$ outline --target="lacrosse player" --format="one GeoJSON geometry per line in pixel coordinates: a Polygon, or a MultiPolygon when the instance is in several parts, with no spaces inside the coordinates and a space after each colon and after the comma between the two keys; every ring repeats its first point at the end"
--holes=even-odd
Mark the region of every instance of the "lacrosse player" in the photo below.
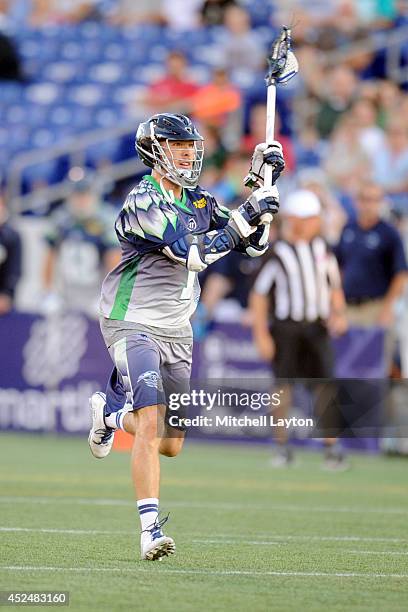
{"type": "Polygon", "coordinates": [[[106,457],[111,450],[115,430],[119,428],[134,435],[132,455],[132,474],[141,524],[141,558],[152,560],[174,553],[175,545],[173,539],[164,535],[162,529],[165,519],[158,519],[159,489],[159,454],[172,457],[181,451],[185,433],[182,415],[174,427],[170,426],[166,401],[171,391],[188,391],[193,340],[190,319],[196,308],[200,291],[196,274],[234,249],[254,257],[262,255],[267,249],[267,226],[262,224],[262,214],[276,214],[279,207],[278,191],[275,185],[267,189],[262,186],[265,165],[273,166],[274,184],[285,166],[279,142],[258,145],[254,153],[250,172],[246,180],[253,190],[249,198],[234,212],[218,205],[212,196],[198,186],[204,151],[203,139],[187,116],[163,113],[155,115],[139,126],[136,136],[136,149],[143,162],[153,170],[129,194],[116,222],[116,231],[122,250],[122,260],[104,279],[101,298],[101,330],[115,366],[105,393],[97,392],[90,399],[92,422],[89,438],[91,453],[98,458],[106,457]]]}

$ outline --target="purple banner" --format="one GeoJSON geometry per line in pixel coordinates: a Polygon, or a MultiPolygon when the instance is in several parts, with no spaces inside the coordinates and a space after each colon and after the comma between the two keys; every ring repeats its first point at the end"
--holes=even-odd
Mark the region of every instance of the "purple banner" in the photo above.
{"type": "MultiPolygon", "coordinates": [[[[102,339],[98,324],[77,313],[73,313],[45,318],[27,314],[13,313],[0,318],[0,430],[43,432],[86,433],[89,428],[88,398],[95,390],[104,389],[112,367],[111,361],[102,339]]],[[[252,341],[251,331],[236,324],[217,324],[211,334],[202,342],[195,345],[193,363],[193,380],[242,379],[260,379],[272,381],[270,367],[259,359],[252,341]]],[[[383,350],[383,333],[379,330],[353,330],[335,342],[336,360],[336,374],[344,378],[381,378],[385,375],[382,356],[383,350]]],[[[225,430],[223,438],[247,439],[243,432],[225,430]]],[[[218,433],[203,433],[194,429],[190,435],[199,437],[218,438],[218,433]]]]}

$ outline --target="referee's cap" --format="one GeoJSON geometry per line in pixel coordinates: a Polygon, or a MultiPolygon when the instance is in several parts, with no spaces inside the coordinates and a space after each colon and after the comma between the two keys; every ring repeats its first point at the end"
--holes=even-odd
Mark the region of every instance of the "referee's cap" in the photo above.
{"type": "Polygon", "coordinates": [[[288,195],[283,202],[280,208],[280,212],[281,214],[304,218],[321,215],[321,206],[318,197],[311,191],[303,189],[301,190],[297,190],[288,195]]]}

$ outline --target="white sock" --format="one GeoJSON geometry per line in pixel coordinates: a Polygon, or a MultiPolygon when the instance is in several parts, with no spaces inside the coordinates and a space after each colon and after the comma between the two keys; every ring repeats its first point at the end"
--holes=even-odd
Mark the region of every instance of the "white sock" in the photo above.
{"type": "Polygon", "coordinates": [[[125,416],[128,412],[127,407],[120,410],[109,415],[104,417],[104,419],[106,426],[115,429],[120,429],[125,431],[123,424],[123,420],[125,416]]]}
{"type": "Polygon", "coordinates": [[[154,524],[156,519],[158,515],[158,508],[159,502],[158,498],[146,498],[146,499],[137,500],[137,504],[139,512],[141,525],[141,530],[143,531],[149,528],[154,524]]]}

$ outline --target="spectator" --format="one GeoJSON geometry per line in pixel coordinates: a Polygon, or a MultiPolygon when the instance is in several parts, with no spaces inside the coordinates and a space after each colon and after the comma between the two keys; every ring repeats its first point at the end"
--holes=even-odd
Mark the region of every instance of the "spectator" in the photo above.
{"type": "MultiPolygon", "coordinates": [[[[251,155],[257,143],[265,141],[265,136],[267,109],[266,104],[255,104],[250,111],[249,128],[249,134],[243,137],[242,142],[242,149],[251,155]]],[[[285,173],[291,174],[295,169],[295,156],[294,149],[291,138],[281,133],[281,123],[279,113],[275,113],[275,137],[282,145],[285,158],[285,173]]]]}
{"type": "Polygon", "coordinates": [[[321,168],[308,168],[299,173],[298,178],[299,187],[315,194],[317,197],[321,206],[321,214],[322,234],[330,245],[337,244],[339,238],[346,221],[346,214],[340,203],[330,189],[327,176],[321,168]]]}
{"type": "Polygon", "coordinates": [[[332,135],[326,155],[326,160],[324,164],[324,168],[334,186],[343,192],[354,193],[361,181],[361,177],[368,177],[371,170],[370,160],[365,153],[359,141],[358,126],[352,115],[345,115],[339,123],[332,135]]]}
{"type": "Polygon", "coordinates": [[[355,96],[357,83],[355,75],[350,69],[345,66],[340,65],[335,68],[330,70],[326,77],[327,81],[327,91],[321,94],[321,101],[317,116],[316,124],[320,137],[327,138],[332,133],[339,119],[346,111],[350,109],[355,96]]]}
{"type": "Polygon", "coordinates": [[[358,131],[358,140],[361,147],[365,154],[370,160],[372,164],[380,151],[384,148],[385,141],[384,131],[376,124],[377,114],[375,105],[369,100],[361,98],[355,102],[352,108],[352,116],[355,121],[358,131]]]}
{"type": "Polygon", "coordinates": [[[196,120],[211,126],[215,126],[221,129],[223,134],[223,141],[227,148],[234,148],[235,145],[241,134],[241,118],[240,114],[241,102],[241,95],[239,90],[230,80],[228,72],[224,67],[219,67],[214,69],[212,81],[206,85],[201,87],[191,101],[192,114],[196,120]]]}
{"type": "Polygon", "coordinates": [[[73,184],[73,191],[67,202],[67,206],[57,211],[52,220],[52,227],[46,238],[48,245],[48,250],[44,267],[45,310],[74,309],[84,312],[90,316],[97,316],[100,285],[104,276],[118,261],[117,241],[113,231],[114,222],[113,215],[99,199],[94,192],[90,180],[85,177],[73,184]]]}
{"type": "Polygon", "coordinates": [[[265,50],[259,38],[251,29],[250,18],[248,13],[242,6],[232,5],[226,9],[224,18],[225,32],[220,49],[226,67],[229,71],[235,69],[252,71],[261,69],[263,65],[265,57],[265,50]]]}
{"type": "Polygon", "coordinates": [[[199,91],[199,86],[189,77],[187,69],[187,57],[180,51],[174,50],[169,53],[166,60],[166,72],[164,76],[150,85],[142,102],[149,107],[152,112],[161,112],[164,108],[168,112],[185,112],[188,108],[192,98],[199,91]]]}
{"type": "Polygon", "coordinates": [[[55,24],[64,23],[76,24],[91,20],[103,20],[107,17],[109,6],[109,0],[34,0],[31,4],[31,11],[29,15],[29,22],[32,27],[44,27],[55,24]]]}
{"type": "Polygon", "coordinates": [[[161,12],[162,0],[136,0],[117,0],[109,13],[108,21],[114,24],[126,26],[127,25],[139,23],[157,23],[164,26],[164,18],[161,12]]]}
{"type": "Polygon", "coordinates": [[[380,82],[377,93],[378,97],[378,122],[379,126],[385,129],[388,123],[393,117],[398,108],[401,101],[401,93],[397,86],[394,82],[385,80],[380,82]]]}
{"type": "Polygon", "coordinates": [[[76,24],[85,21],[94,19],[98,20],[102,18],[101,7],[103,0],[55,0],[53,6],[57,21],[76,24]]]}
{"type": "MultiPolygon", "coordinates": [[[[406,194],[408,198],[408,127],[400,117],[396,117],[389,122],[386,131],[386,141],[385,146],[376,151],[373,164],[373,175],[378,183],[385,189],[388,194],[406,194]]],[[[408,214],[408,205],[405,210],[408,214]]]]}
{"type": "Polygon", "coordinates": [[[347,223],[343,230],[336,252],[343,278],[343,284],[347,305],[347,313],[350,324],[361,326],[381,326],[388,328],[393,324],[395,303],[402,294],[407,280],[407,265],[402,241],[396,229],[389,223],[381,219],[381,209],[384,203],[384,195],[380,186],[373,182],[367,181],[362,183],[357,195],[357,219],[347,223]]]}
{"type": "Polygon", "coordinates": [[[7,19],[7,3],[3,5],[4,15],[6,15],[2,21],[1,17],[2,13],[0,4],[0,80],[10,80],[19,81],[23,80],[23,75],[21,61],[16,47],[12,39],[6,32],[8,20],[7,19]]]}
{"type": "Polygon", "coordinates": [[[296,164],[298,169],[314,167],[318,167],[322,165],[327,149],[327,143],[319,139],[319,136],[315,127],[307,124],[299,130],[294,141],[294,155],[296,160],[296,164]]]}
{"type": "Polygon", "coordinates": [[[236,0],[205,0],[201,8],[201,22],[204,27],[218,26],[224,23],[225,10],[231,6],[237,6],[236,0]]]}
{"type": "Polygon", "coordinates": [[[193,30],[199,26],[199,13],[202,0],[175,0],[162,0],[161,13],[163,16],[166,24],[171,30],[180,31],[184,31],[193,30]]]}
{"type": "Polygon", "coordinates": [[[0,190],[0,316],[5,314],[12,309],[14,301],[16,287],[21,276],[22,254],[22,249],[20,236],[12,226],[9,220],[4,197],[0,190]]]}
{"type": "Polygon", "coordinates": [[[218,171],[221,171],[227,159],[228,154],[222,142],[222,137],[219,129],[214,126],[206,126],[204,125],[199,128],[205,142],[205,157],[203,166],[204,172],[210,168],[214,168],[218,171]]]}

